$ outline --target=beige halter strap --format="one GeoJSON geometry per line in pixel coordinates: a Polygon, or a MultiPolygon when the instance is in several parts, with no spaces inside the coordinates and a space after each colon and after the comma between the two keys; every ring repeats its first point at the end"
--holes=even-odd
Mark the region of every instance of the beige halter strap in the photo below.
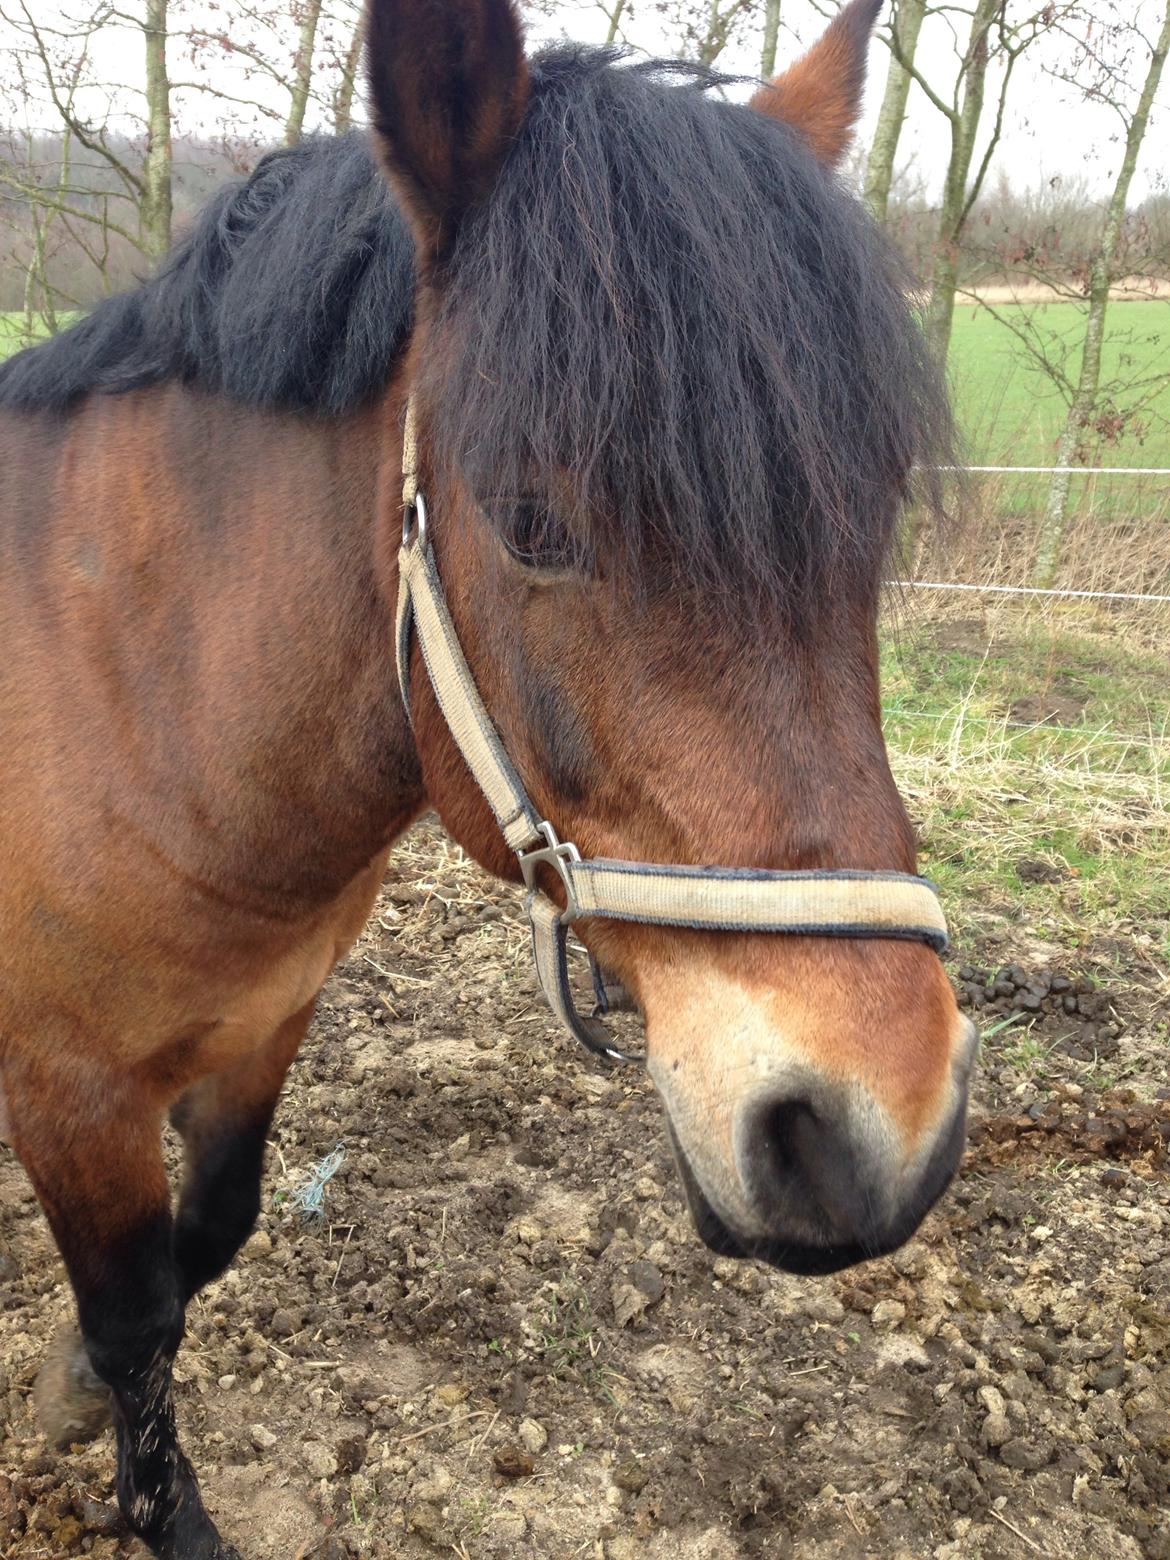
{"type": "Polygon", "coordinates": [[[923,878],[896,872],[831,871],[790,872],[731,867],[703,867],[582,858],[574,844],[560,841],[551,823],[540,818],[513,766],[479,694],[450,615],[429,540],[426,502],[418,487],[414,410],[409,402],[404,435],[404,532],[399,558],[397,653],[399,683],[409,713],[411,636],[416,633],[435,695],[452,735],[518,861],[525,881],[538,978],[549,1004],[568,1029],[592,1051],[614,1060],[640,1060],[616,1049],[599,1019],[579,1014],[573,1001],[567,968],[567,928],[578,919],[594,917],[714,931],[923,940],[940,953],[947,944],[946,924],[933,887],[923,878]],[[538,885],[541,865],[557,873],[567,900],[563,911],[538,885]]]}

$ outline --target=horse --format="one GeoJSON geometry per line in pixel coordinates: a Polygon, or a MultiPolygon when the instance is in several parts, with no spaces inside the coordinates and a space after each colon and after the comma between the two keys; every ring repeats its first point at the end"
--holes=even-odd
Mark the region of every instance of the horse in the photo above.
{"type": "MultiPolygon", "coordinates": [[[[62,1344],[71,1388],[112,1412],[125,1520],[159,1560],[231,1560],[177,1439],[171,1374],[189,1300],[228,1266],[257,1215],[266,1131],[324,980],[364,925],[394,840],[428,806],[472,857],[506,880],[522,875],[444,713],[413,635],[400,690],[394,658],[404,463],[429,505],[430,548],[456,638],[492,726],[539,814],[597,857],[832,879],[914,873],[915,838],[889,769],[880,722],[876,621],[885,564],[906,502],[938,503],[930,472],[946,459],[946,402],[884,243],[835,175],[856,118],[878,0],[851,0],[807,56],[738,104],[712,73],[562,45],[527,57],[513,0],[368,0],[369,131],[277,152],[212,202],[154,276],[0,370],[0,1087],[6,1132],[50,1223],[76,1297],[79,1331],[62,1344]],[[168,1111],[185,1147],[184,1177],[174,1210],[159,1141],[168,1111]]],[[[634,998],[697,1233],[713,1248],[796,1272],[827,1272],[891,1249],[910,1234],[950,1180],[960,1155],[974,1035],[928,942],[831,926],[788,935],[596,916],[577,923],[582,941],[634,998]]],[[[550,849],[533,869],[556,903],[565,858],[550,849]]]]}

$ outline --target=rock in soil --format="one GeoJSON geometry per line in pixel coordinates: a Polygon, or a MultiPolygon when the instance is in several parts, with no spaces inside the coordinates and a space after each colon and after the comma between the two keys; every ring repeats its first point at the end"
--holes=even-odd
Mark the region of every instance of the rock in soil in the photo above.
{"type": "Polygon", "coordinates": [[[110,1424],[111,1408],[109,1391],[94,1371],[79,1333],[73,1329],[61,1329],[53,1338],[35,1382],[33,1397],[40,1428],[50,1446],[63,1449],[72,1444],[91,1441],[110,1424]]]}

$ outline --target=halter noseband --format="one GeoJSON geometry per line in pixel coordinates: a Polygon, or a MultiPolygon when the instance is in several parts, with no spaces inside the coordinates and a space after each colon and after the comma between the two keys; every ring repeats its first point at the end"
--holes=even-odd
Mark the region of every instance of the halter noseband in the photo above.
{"type": "Polygon", "coordinates": [[[518,861],[526,889],[537,974],[546,999],[566,1028],[592,1052],[613,1061],[641,1061],[617,1048],[596,1015],[586,1018],[575,1006],[568,977],[568,926],[578,918],[595,917],[704,930],[919,940],[941,953],[947,945],[946,923],[932,885],[922,877],[891,871],[776,871],[729,867],[701,867],[583,858],[574,843],[560,840],[552,824],[539,816],[513,766],[479,694],[451,618],[429,540],[426,502],[418,487],[413,399],[407,406],[403,454],[404,519],[397,618],[397,664],[402,696],[410,714],[409,666],[411,633],[417,634],[430,680],[449,730],[518,861]],[[567,899],[564,911],[542,891],[537,876],[541,865],[557,873],[567,899]]]}

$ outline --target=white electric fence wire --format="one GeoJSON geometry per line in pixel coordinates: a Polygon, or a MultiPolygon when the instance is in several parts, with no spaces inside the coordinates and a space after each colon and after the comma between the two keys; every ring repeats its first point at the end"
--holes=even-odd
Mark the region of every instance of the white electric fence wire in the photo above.
{"type": "MultiPolygon", "coordinates": [[[[895,581],[889,582],[901,588],[911,587],[928,590],[942,590],[1079,599],[1170,603],[1170,595],[1105,591],[1097,591],[951,582],[895,581]]],[[[987,466],[943,466],[936,469],[946,472],[1092,475],[1114,475],[1170,477],[1170,468],[1105,468],[1022,466],[987,466]]]]}
{"type": "MultiPolygon", "coordinates": [[[[892,581],[899,588],[1096,600],[1170,603],[1170,595],[1111,591],[1098,591],[952,582],[892,581]]],[[[945,466],[937,469],[948,472],[1090,476],[1137,476],[1170,477],[1170,468],[1100,468],[985,465],[981,466],[945,466]]],[[[1075,728],[1034,723],[1008,721],[1000,723],[1011,729],[1086,737],[1095,745],[1161,748],[1167,739],[1152,736],[1140,738],[1117,735],[1105,736],[1103,732],[1079,731],[1075,728]]],[[[948,716],[892,706],[885,711],[886,720],[901,718],[943,721],[948,716]]],[[[967,720],[989,725],[994,722],[965,715],[967,720]]]]}
{"type": "Polygon", "coordinates": [[[1025,466],[974,465],[970,466],[942,466],[934,469],[945,472],[989,473],[1008,474],[1013,473],[1082,476],[1114,476],[1119,475],[1165,477],[1170,476],[1170,468],[1089,468],[1077,466],[1025,466]]]}
{"type": "Polygon", "coordinates": [[[887,723],[897,719],[924,720],[940,724],[953,724],[961,719],[964,723],[1031,733],[1044,736],[1068,736],[1080,739],[1090,746],[1113,746],[1125,748],[1148,748],[1155,752],[1170,747],[1170,735],[1144,734],[1140,736],[1114,733],[1111,728],[1074,727],[1043,722],[1026,722],[976,716],[964,712],[961,716],[955,711],[925,711],[902,707],[895,704],[884,708],[883,717],[887,723]]]}
{"type": "Polygon", "coordinates": [[[987,593],[1063,598],[1170,603],[1170,595],[1014,586],[1005,585],[950,582],[896,581],[887,582],[897,588],[915,588],[929,590],[987,593]]]}

